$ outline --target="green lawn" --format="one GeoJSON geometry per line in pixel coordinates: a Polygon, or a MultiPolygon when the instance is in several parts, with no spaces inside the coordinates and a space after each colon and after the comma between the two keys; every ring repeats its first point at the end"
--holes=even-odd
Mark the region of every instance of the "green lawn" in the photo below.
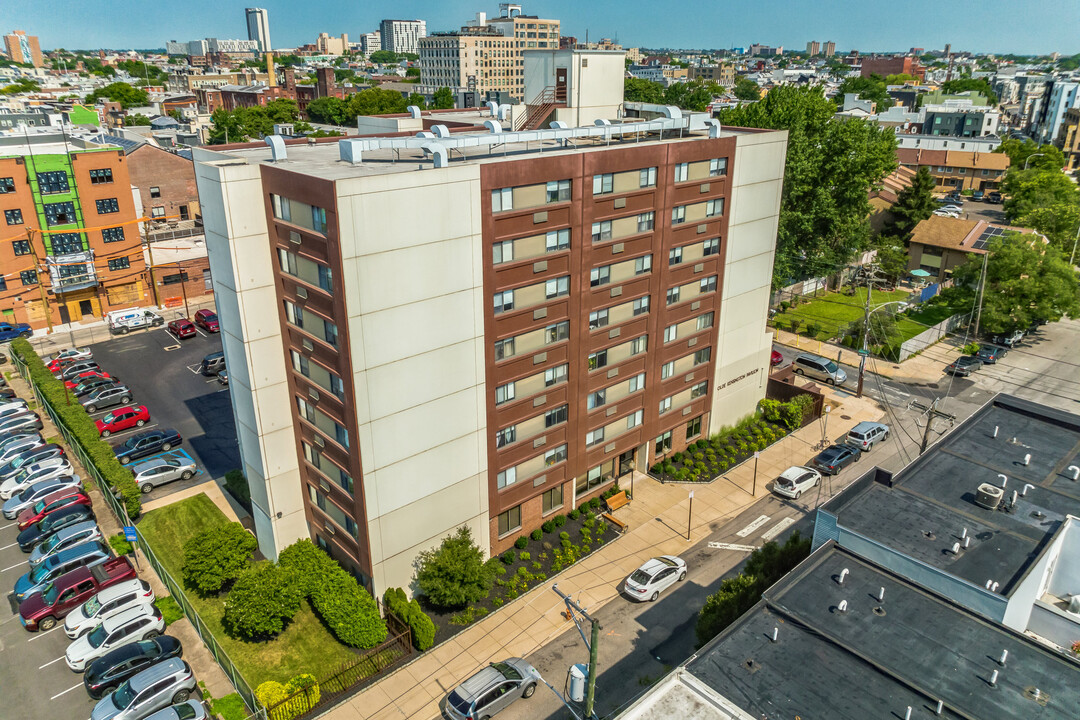
{"type": "MultiPolygon", "coordinates": [[[[336,671],[342,664],[356,659],[356,653],[339,643],[325,627],[305,599],[299,612],[281,635],[271,641],[258,643],[234,639],[226,635],[221,622],[224,611],[224,597],[201,598],[192,591],[186,591],[186,597],[227,654],[253,689],[266,680],[275,680],[284,683],[299,673],[311,673],[320,679],[336,671]]],[[[182,582],[183,544],[197,533],[205,529],[223,526],[229,522],[226,517],[204,493],[146,513],[137,525],[154,554],[178,583],[182,582]]]]}

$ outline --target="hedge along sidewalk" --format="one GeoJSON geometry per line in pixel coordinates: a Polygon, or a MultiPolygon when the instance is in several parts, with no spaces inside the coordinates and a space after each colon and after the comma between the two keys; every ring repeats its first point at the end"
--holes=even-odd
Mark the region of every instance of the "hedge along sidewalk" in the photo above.
{"type": "MultiPolygon", "coordinates": [[[[403,717],[432,718],[440,715],[438,704],[444,694],[490,662],[512,656],[527,657],[548,642],[575,626],[561,615],[566,606],[550,588],[555,583],[592,612],[619,595],[622,580],[646,560],[660,554],[681,554],[710,535],[712,524],[737,515],[765,495],[766,467],[779,467],[804,462],[822,433],[814,422],[763,451],[756,498],[751,496],[753,464],[746,464],[725,476],[731,481],[694,486],[692,541],[686,541],[689,489],[686,485],[662,484],[640,473],[634,477],[635,499],[619,511],[621,520],[629,520],[630,530],[514,601],[503,606],[321,717],[330,720],[399,720],[403,717]]],[[[843,398],[843,403],[831,413],[830,436],[839,437],[861,420],[876,420],[883,414],[871,399],[843,398]]]]}

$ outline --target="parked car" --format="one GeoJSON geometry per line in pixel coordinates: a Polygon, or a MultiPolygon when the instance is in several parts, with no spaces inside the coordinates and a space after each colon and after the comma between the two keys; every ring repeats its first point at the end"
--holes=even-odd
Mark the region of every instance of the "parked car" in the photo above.
{"type": "Polygon", "coordinates": [[[87,381],[102,379],[117,383],[119,379],[102,370],[89,370],[69,380],[64,381],[66,388],[70,390],[77,388],[78,386],[87,381]]]}
{"type": "Polygon", "coordinates": [[[935,216],[952,218],[957,219],[960,217],[960,212],[952,210],[939,209],[932,212],[935,216]]]}
{"type": "Polygon", "coordinates": [[[64,368],[74,363],[84,361],[92,358],[63,357],[65,358],[57,358],[46,363],[46,366],[54,375],[64,368]]]}
{"type": "Polygon", "coordinates": [[[0,342],[9,341],[18,338],[28,338],[32,336],[33,330],[28,324],[24,323],[13,324],[5,322],[0,322],[0,342]]]}
{"type": "Polygon", "coordinates": [[[29,409],[25,400],[19,398],[16,398],[0,403],[0,419],[17,414],[29,412],[29,409]]]}
{"type": "Polygon", "coordinates": [[[4,400],[8,400],[17,398],[17,395],[14,389],[4,386],[0,386],[0,398],[3,398],[4,400]]]}
{"type": "Polygon", "coordinates": [[[841,443],[830,446],[816,456],[812,462],[814,468],[825,474],[836,475],[846,467],[860,459],[861,451],[857,448],[851,445],[841,443]]]}
{"type": "Polygon", "coordinates": [[[33,412],[27,412],[25,413],[16,415],[0,420],[0,434],[10,433],[18,431],[30,431],[43,429],[43,424],[39,416],[33,412]]]}
{"type": "Polygon", "coordinates": [[[110,651],[87,666],[83,678],[84,685],[91,698],[98,699],[110,693],[123,682],[132,677],[151,665],[175,657],[182,657],[182,643],[175,637],[164,635],[154,638],[127,644],[110,651]]]}
{"type": "Polygon", "coordinates": [[[131,402],[131,390],[124,385],[116,385],[97,389],[88,394],[82,402],[88,413],[93,413],[99,410],[117,405],[123,405],[131,402]]]}
{"type": "Polygon", "coordinates": [[[91,358],[86,360],[80,360],[64,365],[60,368],[53,371],[54,375],[66,380],[88,371],[100,371],[101,369],[97,362],[91,358]]]}
{"type": "Polygon", "coordinates": [[[117,387],[121,386],[119,379],[114,377],[107,378],[103,377],[91,377],[82,381],[72,389],[73,395],[77,398],[84,398],[94,391],[100,389],[117,387]]]}
{"type": "Polygon", "coordinates": [[[40,593],[30,596],[19,605],[20,622],[30,631],[40,630],[47,631],[53,628],[58,620],[68,616],[105,589],[135,577],[135,570],[127,557],[113,559],[99,565],[79,568],[61,576],[51,583],[40,593]]]}
{"type": "Polygon", "coordinates": [[[212,311],[208,309],[203,309],[196,312],[194,316],[194,323],[199,326],[210,332],[215,333],[219,332],[219,323],[217,315],[212,311]]]}
{"type": "Polygon", "coordinates": [[[177,480],[187,480],[194,476],[198,471],[196,463],[186,451],[179,449],[157,455],[131,466],[136,482],[142,493],[148,494],[156,487],[177,480]]]}
{"type": "Polygon", "coordinates": [[[113,447],[114,452],[122,464],[128,464],[133,460],[151,455],[160,451],[168,451],[180,445],[183,441],[182,437],[175,429],[167,428],[156,428],[136,433],[130,436],[122,443],[113,447]]]}
{"type": "Polygon", "coordinates": [[[847,380],[845,371],[838,366],[836,362],[825,358],[808,354],[799,354],[793,362],[794,373],[811,377],[825,382],[832,385],[842,385],[847,380]]]}
{"type": "Polygon", "coordinates": [[[983,363],[977,356],[961,356],[945,367],[945,371],[956,376],[967,377],[973,372],[981,367],[983,363]]]}
{"type": "Polygon", "coordinates": [[[168,331],[179,339],[185,339],[190,337],[194,337],[197,333],[195,325],[191,321],[186,318],[181,318],[168,323],[168,331]]]}
{"type": "Polygon", "coordinates": [[[993,343],[1011,348],[1020,342],[1021,342],[1025,334],[1024,330],[1015,330],[1011,332],[994,335],[992,339],[993,343]]]}
{"type": "Polygon", "coordinates": [[[955,192],[951,192],[947,194],[941,200],[948,204],[962,205],[965,199],[964,196],[959,193],[955,192]]]}
{"type": "Polygon", "coordinates": [[[162,326],[165,322],[163,317],[151,311],[140,308],[132,308],[123,310],[110,311],[106,316],[106,322],[111,332],[117,334],[125,334],[134,329],[162,326]]]}
{"type": "Polygon", "coordinates": [[[980,345],[978,352],[974,355],[984,364],[996,364],[996,362],[1007,354],[1008,350],[1003,347],[984,343],[980,345]]]}
{"type": "Polygon", "coordinates": [[[939,208],[939,211],[948,211],[958,213],[962,212],[963,208],[956,204],[949,204],[939,208]]]}
{"type": "Polygon", "coordinates": [[[80,567],[88,567],[102,564],[112,557],[107,545],[99,542],[81,545],[61,552],[19,578],[15,585],[15,601],[20,604],[28,597],[43,590],[46,584],[67,573],[80,567]]]}
{"type": "Polygon", "coordinates": [[[878,443],[887,440],[889,433],[889,426],[878,422],[863,421],[859,423],[850,430],[847,439],[847,443],[856,447],[861,451],[869,451],[878,443]]]}
{"type": "Polygon", "coordinates": [[[92,508],[92,501],[79,485],[56,490],[19,512],[16,518],[18,530],[21,531],[53,514],[64,508],[75,505],[84,505],[92,508]]]}
{"type": "Polygon", "coordinates": [[[981,202],[984,200],[985,194],[983,190],[974,190],[972,194],[971,199],[976,202],[981,202]]]}
{"type": "Polygon", "coordinates": [[[133,570],[130,579],[119,580],[104,587],[70,613],[65,620],[65,632],[70,639],[75,639],[92,630],[107,618],[129,608],[142,604],[153,603],[156,597],[148,582],[136,578],[133,570]]]}
{"type": "Polygon", "coordinates": [[[66,453],[63,447],[54,443],[48,443],[25,450],[0,467],[0,481],[13,476],[22,468],[49,459],[59,457],[65,457],[66,453]]]}
{"type": "Polygon", "coordinates": [[[164,709],[160,710],[145,718],[145,720],[206,720],[208,717],[205,706],[198,700],[190,699],[185,702],[170,706],[164,709]]]}
{"type": "Polygon", "coordinates": [[[72,467],[69,461],[64,457],[54,457],[25,466],[0,483],[0,499],[7,501],[35,483],[72,473],[72,467]]]}
{"type": "Polygon", "coordinates": [[[33,506],[43,498],[50,497],[61,491],[70,491],[81,490],[80,477],[75,475],[64,475],[45,480],[43,480],[32,485],[11,498],[4,502],[3,510],[5,518],[9,520],[15,519],[26,509],[33,506]]]}
{"type": "Polygon", "coordinates": [[[154,605],[144,604],[126,610],[106,619],[97,628],[73,641],[69,646],[65,654],[65,660],[69,668],[77,672],[83,671],[89,663],[103,656],[110,651],[123,645],[157,637],[164,629],[164,622],[160,612],[154,605]]]}
{"type": "Polygon", "coordinates": [[[62,551],[86,542],[97,541],[103,539],[102,533],[94,520],[85,520],[64,527],[50,535],[45,539],[34,546],[30,554],[29,563],[31,568],[38,566],[50,557],[62,551]]]}
{"type": "Polygon", "coordinates": [[[774,349],[771,354],[771,366],[775,367],[783,363],[784,359],[782,353],[774,349]]]}
{"type": "Polygon", "coordinates": [[[146,406],[123,406],[94,421],[101,437],[105,438],[117,432],[121,432],[134,427],[141,427],[149,421],[150,415],[146,406]]]}
{"type": "Polygon", "coordinates": [[[88,347],[73,347],[64,349],[51,353],[48,357],[50,362],[62,359],[90,359],[94,356],[92,350],[88,347]]]}
{"type": "Polygon", "coordinates": [[[1001,193],[997,191],[992,191],[986,195],[986,202],[993,204],[1000,204],[1004,201],[1001,193]]]}
{"type": "Polygon", "coordinates": [[[17,537],[17,541],[21,550],[26,553],[30,553],[35,546],[64,529],[88,521],[93,520],[95,516],[92,508],[81,505],[73,505],[63,511],[55,513],[20,532],[17,537]]]}
{"type": "Polygon", "coordinates": [[[445,698],[444,709],[447,715],[454,720],[474,720],[481,717],[490,717],[503,710],[519,698],[530,698],[534,693],[541,676],[531,665],[521,658],[512,657],[500,662],[492,663],[469,678],[456,688],[445,698]]]}
{"type": "Polygon", "coordinates": [[[92,711],[91,720],[142,720],[149,714],[173,704],[185,703],[197,687],[197,682],[188,663],[177,657],[151,665],[123,683],[114,691],[100,700],[92,711]]]}
{"type": "Polygon", "coordinates": [[[797,500],[806,491],[818,485],[822,475],[815,469],[803,466],[792,466],[783,472],[773,483],[772,490],[776,494],[797,500]]]}
{"type": "Polygon", "coordinates": [[[684,579],[686,574],[686,563],[676,556],[664,555],[648,560],[625,580],[624,589],[628,596],[635,600],[647,600],[654,601],[658,598],[659,593],[675,583],[684,579]]]}
{"type": "Polygon", "coordinates": [[[210,353],[204,357],[200,364],[200,373],[205,376],[215,376],[220,370],[225,368],[225,361],[224,352],[220,352],[210,353]]]}
{"type": "Polygon", "coordinates": [[[39,446],[43,444],[43,440],[37,432],[31,433],[16,433],[8,435],[0,442],[0,463],[6,464],[24,452],[39,446]]]}
{"type": "Polygon", "coordinates": [[[219,384],[228,386],[229,382],[228,373],[227,369],[223,368],[217,372],[216,377],[219,384]]]}

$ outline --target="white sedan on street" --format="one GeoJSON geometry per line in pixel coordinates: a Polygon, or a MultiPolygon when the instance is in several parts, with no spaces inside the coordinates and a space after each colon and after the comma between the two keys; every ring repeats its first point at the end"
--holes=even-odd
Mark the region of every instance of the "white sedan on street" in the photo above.
{"type": "Polygon", "coordinates": [[[625,582],[624,589],[627,595],[636,601],[646,600],[655,601],[663,590],[685,578],[687,571],[686,563],[680,557],[665,555],[648,560],[639,568],[633,572],[625,582]]]}
{"type": "Polygon", "coordinates": [[[786,470],[774,481],[772,489],[774,493],[788,498],[797,499],[806,491],[814,487],[819,483],[821,476],[817,470],[803,466],[792,466],[786,470]]]}

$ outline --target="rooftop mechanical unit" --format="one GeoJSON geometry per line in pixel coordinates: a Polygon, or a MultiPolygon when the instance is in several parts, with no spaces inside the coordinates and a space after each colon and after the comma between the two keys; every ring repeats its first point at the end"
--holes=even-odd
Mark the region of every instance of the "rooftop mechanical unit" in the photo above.
{"type": "Polygon", "coordinates": [[[997,510],[1002,500],[1004,493],[1003,489],[989,483],[983,483],[978,486],[975,496],[974,502],[981,507],[991,510],[997,510]]]}

